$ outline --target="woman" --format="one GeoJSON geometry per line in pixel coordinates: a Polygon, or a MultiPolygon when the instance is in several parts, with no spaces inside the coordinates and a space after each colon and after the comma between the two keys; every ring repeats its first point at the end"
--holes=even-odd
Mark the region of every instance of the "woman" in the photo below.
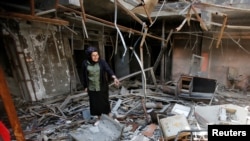
{"type": "Polygon", "coordinates": [[[82,65],[83,71],[83,82],[84,90],[88,92],[90,109],[90,114],[93,115],[97,115],[99,119],[102,114],[106,114],[109,115],[111,111],[110,105],[109,102],[109,89],[107,76],[109,75],[110,76],[114,79],[114,83],[115,85],[119,85],[119,81],[115,75],[113,71],[109,66],[105,60],[101,59],[100,59],[98,50],[94,47],[88,47],[86,50],[87,59],[83,61],[82,65]]]}

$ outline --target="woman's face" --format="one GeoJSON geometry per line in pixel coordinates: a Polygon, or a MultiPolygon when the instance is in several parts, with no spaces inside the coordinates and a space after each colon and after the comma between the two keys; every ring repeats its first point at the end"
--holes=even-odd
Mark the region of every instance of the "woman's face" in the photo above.
{"type": "Polygon", "coordinates": [[[98,52],[92,52],[91,54],[91,58],[93,62],[98,62],[99,58],[99,56],[98,52]]]}

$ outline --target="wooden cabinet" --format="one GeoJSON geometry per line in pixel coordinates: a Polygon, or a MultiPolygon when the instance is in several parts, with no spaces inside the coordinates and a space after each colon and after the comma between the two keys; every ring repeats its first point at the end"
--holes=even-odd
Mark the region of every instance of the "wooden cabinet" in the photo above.
{"type": "Polygon", "coordinates": [[[177,95],[181,93],[184,93],[191,94],[193,86],[193,78],[192,76],[182,75],[179,79],[177,85],[178,83],[177,88],[177,95]]]}

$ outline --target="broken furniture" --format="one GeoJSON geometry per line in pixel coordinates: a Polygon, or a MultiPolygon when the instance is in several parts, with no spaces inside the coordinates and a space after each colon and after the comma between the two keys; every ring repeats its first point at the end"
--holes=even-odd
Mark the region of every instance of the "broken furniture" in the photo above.
{"type": "Polygon", "coordinates": [[[181,75],[177,83],[176,92],[176,97],[186,98],[196,100],[210,100],[210,102],[213,98],[216,87],[216,85],[217,81],[214,79],[210,79],[201,77],[185,75],[181,75]]]}

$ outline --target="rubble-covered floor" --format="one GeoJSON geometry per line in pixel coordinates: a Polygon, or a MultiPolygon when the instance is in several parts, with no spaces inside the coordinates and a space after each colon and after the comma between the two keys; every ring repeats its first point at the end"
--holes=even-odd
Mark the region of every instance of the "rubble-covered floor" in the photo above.
{"type": "MultiPolygon", "coordinates": [[[[177,137],[189,139],[192,132],[192,140],[207,140],[207,135],[206,130],[208,124],[221,124],[225,123],[230,124],[248,124],[249,113],[250,97],[248,94],[243,94],[240,92],[224,89],[216,89],[214,95],[210,100],[194,99],[185,99],[177,97],[175,95],[166,93],[161,86],[156,86],[147,85],[146,91],[142,90],[141,82],[137,81],[123,81],[120,88],[110,87],[110,100],[112,111],[112,117],[103,115],[98,125],[93,124],[97,121],[97,118],[89,114],[88,98],[87,93],[80,91],[75,92],[67,97],[63,96],[36,102],[28,103],[20,99],[13,96],[14,101],[23,132],[27,141],[77,141],[109,141],[113,140],[126,141],[154,141],[173,140],[177,137]],[[215,113],[203,118],[203,112],[211,110],[215,113]],[[182,133],[181,130],[187,130],[191,132],[182,133]],[[223,109],[227,112],[223,116],[223,109]],[[229,110],[234,112],[227,113],[229,110]]],[[[3,121],[8,122],[8,117],[1,116],[3,121]]],[[[15,140],[11,127],[10,129],[13,140],[15,140]]]]}

